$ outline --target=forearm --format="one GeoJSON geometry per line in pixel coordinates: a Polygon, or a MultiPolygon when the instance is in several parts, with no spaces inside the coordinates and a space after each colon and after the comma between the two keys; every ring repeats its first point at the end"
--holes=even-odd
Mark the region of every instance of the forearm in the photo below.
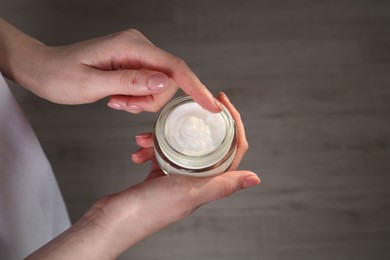
{"type": "MultiPolygon", "coordinates": [[[[63,260],[78,259],[82,260],[97,259],[108,260],[115,259],[126,250],[159,228],[151,228],[142,221],[145,217],[142,212],[143,208],[136,205],[130,207],[122,203],[122,198],[120,203],[115,202],[121,195],[116,194],[107,196],[95,203],[81,219],[74,224],[67,230],[51,241],[37,250],[25,259],[28,260],[38,260],[52,259],[63,260]]],[[[159,222],[152,224],[160,226],[159,222]]]]}
{"type": "Polygon", "coordinates": [[[66,260],[71,259],[102,259],[106,260],[111,259],[115,259],[120,253],[115,246],[114,234],[112,225],[116,223],[109,223],[106,218],[104,211],[97,208],[92,207],[84,216],[67,230],[26,258],[26,260],[33,260],[37,259],[41,260],[48,259],[66,260]]]}
{"type": "MultiPolygon", "coordinates": [[[[82,218],[66,231],[42,247],[26,258],[26,260],[37,260],[54,259],[59,260],[82,259],[99,259],[106,260],[115,259],[125,251],[146,237],[156,232],[162,228],[185,217],[192,212],[194,205],[190,204],[196,200],[188,199],[187,188],[183,189],[185,193],[185,200],[181,199],[172,199],[170,203],[166,203],[166,196],[171,194],[171,190],[163,185],[161,186],[161,182],[168,184],[177,178],[160,178],[133,186],[120,193],[107,196],[98,201],[82,218]],[[171,207],[168,211],[167,208],[171,203],[171,207]],[[158,199],[157,194],[163,196],[158,199]],[[185,203],[182,205],[177,205],[180,203],[185,203]]],[[[193,182],[187,181],[188,185],[193,182]]]]}
{"type": "Polygon", "coordinates": [[[42,53],[46,46],[42,43],[22,32],[1,18],[0,19],[0,70],[3,75],[10,79],[27,88],[31,85],[33,85],[37,75],[34,76],[38,70],[38,66],[42,61],[43,56],[42,53]]]}

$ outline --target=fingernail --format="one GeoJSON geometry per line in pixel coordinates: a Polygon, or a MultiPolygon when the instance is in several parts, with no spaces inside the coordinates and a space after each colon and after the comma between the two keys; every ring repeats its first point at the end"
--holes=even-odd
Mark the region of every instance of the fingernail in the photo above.
{"type": "Polygon", "coordinates": [[[221,94],[226,100],[230,102],[229,98],[228,97],[224,92],[220,92],[220,96],[221,94]]]}
{"type": "Polygon", "coordinates": [[[148,133],[141,133],[143,134],[139,134],[134,137],[136,138],[147,138],[152,134],[148,133]]]}
{"type": "Polygon", "coordinates": [[[106,105],[113,109],[118,110],[122,110],[122,106],[118,103],[112,102],[110,102],[106,105]]]}
{"type": "Polygon", "coordinates": [[[163,90],[168,84],[168,79],[166,75],[159,73],[161,74],[154,74],[149,77],[148,82],[148,87],[150,90],[157,91],[163,90]]]}
{"type": "Polygon", "coordinates": [[[137,162],[140,157],[140,155],[136,153],[135,153],[131,155],[133,161],[136,162],[137,162]]]}
{"type": "Polygon", "coordinates": [[[223,109],[222,105],[216,98],[212,98],[215,100],[213,100],[215,105],[219,107],[220,108],[219,112],[221,112],[223,109]]]}
{"type": "Polygon", "coordinates": [[[143,111],[141,109],[139,106],[135,105],[129,105],[127,106],[126,106],[125,110],[131,113],[138,114],[143,111]]]}
{"type": "Polygon", "coordinates": [[[131,155],[132,159],[136,159],[140,157],[140,154],[136,152],[131,155]]]}
{"type": "Polygon", "coordinates": [[[244,189],[247,188],[255,186],[259,184],[260,183],[260,179],[255,175],[251,175],[246,177],[245,178],[243,182],[243,187],[244,189]]]}

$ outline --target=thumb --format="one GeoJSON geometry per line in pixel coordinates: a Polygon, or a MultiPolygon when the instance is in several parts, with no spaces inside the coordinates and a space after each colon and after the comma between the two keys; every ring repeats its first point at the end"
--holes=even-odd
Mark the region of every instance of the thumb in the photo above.
{"type": "Polygon", "coordinates": [[[198,204],[202,205],[209,202],[227,197],[231,195],[235,192],[239,190],[244,189],[258,185],[261,181],[259,177],[255,173],[248,171],[230,171],[214,177],[212,177],[209,179],[200,179],[199,181],[204,183],[198,191],[197,196],[198,204]]]}
{"type": "MultiPolygon", "coordinates": [[[[159,196],[153,195],[153,202],[154,208],[148,206],[149,211],[155,210],[154,216],[158,216],[156,222],[163,226],[182,219],[186,217],[199,207],[210,202],[227,197],[240,190],[258,185],[261,179],[254,173],[249,171],[230,171],[214,177],[202,178],[169,175],[144,182],[143,185],[149,185],[153,183],[159,185],[160,189],[154,189],[159,196]],[[170,210],[166,212],[168,202],[170,210]]],[[[149,189],[148,195],[152,194],[149,189]]]]}
{"type": "Polygon", "coordinates": [[[169,79],[164,73],[148,70],[119,70],[117,71],[99,71],[99,76],[94,78],[96,78],[95,87],[100,88],[100,92],[106,96],[115,95],[142,96],[157,94],[166,90],[169,84],[169,79]]]}

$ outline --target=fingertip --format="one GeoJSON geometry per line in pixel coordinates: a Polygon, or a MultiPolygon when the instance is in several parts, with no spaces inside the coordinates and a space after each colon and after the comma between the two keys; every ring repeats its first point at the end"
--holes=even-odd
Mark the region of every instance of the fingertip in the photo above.
{"type": "Polygon", "coordinates": [[[109,101],[107,104],[107,106],[115,110],[123,110],[122,106],[118,103],[114,101],[109,101]]]}
{"type": "Polygon", "coordinates": [[[144,111],[142,109],[140,106],[132,104],[128,104],[124,109],[125,111],[135,114],[139,114],[144,111]]]}
{"type": "Polygon", "coordinates": [[[239,121],[241,121],[239,112],[237,110],[234,105],[230,102],[230,100],[227,95],[223,92],[220,92],[218,96],[218,98],[221,102],[229,111],[233,117],[236,122],[239,121]]]}
{"type": "Polygon", "coordinates": [[[109,107],[116,110],[125,110],[127,103],[127,96],[121,95],[114,95],[113,97],[112,95],[107,104],[108,108],[109,107]]]}
{"type": "Polygon", "coordinates": [[[138,164],[141,163],[141,155],[137,152],[131,155],[131,157],[133,162],[138,164]]]}
{"type": "Polygon", "coordinates": [[[135,136],[136,140],[139,139],[146,139],[151,137],[152,135],[152,133],[142,133],[140,134],[139,134],[135,136]]]}
{"type": "Polygon", "coordinates": [[[230,101],[226,94],[225,93],[221,91],[218,95],[217,98],[220,102],[222,100],[229,101],[230,101]]]}
{"type": "Polygon", "coordinates": [[[140,149],[131,155],[132,160],[133,162],[138,164],[142,164],[148,161],[153,159],[154,155],[154,149],[151,147],[147,148],[141,147],[140,149]]]}
{"type": "Polygon", "coordinates": [[[194,95],[190,95],[194,100],[197,103],[203,108],[208,111],[214,113],[218,113],[222,111],[222,107],[220,102],[211,95],[210,96],[210,97],[205,98],[205,96],[203,96],[199,97],[194,95]]]}
{"type": "Polygon", "coordinates": [[[232,106],[232,105],[229,98],[228,97],[224,92],[220,92],[217,97],[217,98],[221,103],[227,107],[232,106]]]}
{"type": "Polygon", "coordinates": [[[142,133],[144,134],[140,134],[136,136],[135,135],[135,140],[137,144],[138,145],[144,148],[148,148],[153,147],[153,142],[152,133],[142,133]]]}
{"type": "Polygon", "coordinates": [[[213,113],[217,113],[221,112],[223,108],[221,104],[211,93],[207,88],[205,85],[201,84],[196,86],[199,86],[197,87],[182,87],[183,90],[194,99],[194,101],[200,105],[203,108],[213,113]]]}
{"type": "Polygon", "coordinates": [[[138,135],[136,136],[135,137],[135,141],[137,145],[142,147],[142,136],[138,135]]]}
{"type": "Polygon", "coordinates": [[[223,178],[228,179],[233,183],[235,183],[236,190],[244,189],[258,185],[261,181],[259,177],[254,172],[248,171],[230,171],[219,175],[223,178]]]}
{"type": "Polygon", "coordinates": [[[247,176],[244,177],[242,184],[243,189],[253,187],[259,185],[261,183],[261,179],[254,173],[250,172],[247,176]]]}

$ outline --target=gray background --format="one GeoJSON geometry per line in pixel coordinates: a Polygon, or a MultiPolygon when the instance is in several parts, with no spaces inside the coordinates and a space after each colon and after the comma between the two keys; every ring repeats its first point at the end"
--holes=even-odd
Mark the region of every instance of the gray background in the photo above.
{"type": "MultiPolygon", "coordinates": [[[[258,187],[240,192],[229,198],[204,206],[187,219],[163,230],[143,241],[124,254],[120,259],[232,259],[390,259],[390,56],[390,1],[265,1],[171,1],[35,0],[0,0],[0,15],[23,30],[50,45],[66,44],[130,28],[137,28],[157,45],[184,59],[214,94],[224,90],[242,114],[251,148],[242,164],[242,168],[256,171],[262,177],[262,184],[258,187]]],[[[137,149],[132,138],[136,133],[150,131],[156,114],[132,115],[107,109],[105,100],[91,105],[65,106],[48,103],[15,86],[13,90],[37,134],[54,168],[72,219],[76,220],[100,197],[141,181],[149,167],[131,164],[130,154],[137,149]]]]}

